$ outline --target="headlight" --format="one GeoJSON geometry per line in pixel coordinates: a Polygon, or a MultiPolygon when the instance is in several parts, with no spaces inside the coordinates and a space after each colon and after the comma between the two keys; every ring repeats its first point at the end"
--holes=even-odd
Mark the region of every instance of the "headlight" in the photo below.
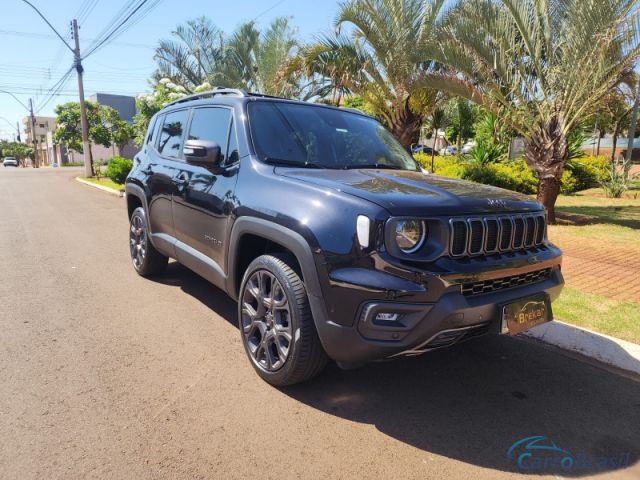
{"type": "Polygon", "coordinates": [[[420,249],[424,242],[427,234],[427,229],[424,221],[418,220],[402,220],[397,222],[395,229],[395,240],[397,245],[401,251],[408,254],[413,253],[420,249]]]}

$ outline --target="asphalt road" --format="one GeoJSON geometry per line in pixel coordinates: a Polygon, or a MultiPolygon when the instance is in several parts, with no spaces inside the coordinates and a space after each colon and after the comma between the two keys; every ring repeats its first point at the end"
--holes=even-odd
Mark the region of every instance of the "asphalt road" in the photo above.
{"type": "Polygon", "coordinates": [[[246,358],[235,322],[235,305],[220,291],[174,262],[164,276],[154,280],[139,278],[129,264],[124,200],[73,181],[78,169],[0,169],[0,477],[4,479],[55,478],[334,478],[419,479],[440,478],[493,479],[518,476],[519,469],[505,455],[511,444],[524,437],[542,434],[573,455],[610,456],[609,464],[589,465],[565,473],[553,468],[545,473],[576,477],[599,475],[609,478],[640,478],[640,383],[565,356],[548,347],[513,338],[489,337],[420,357],[370,365],[357,371],[342,371],[333,366],[313,382],[279,391],[258,379],[246,358]]]}

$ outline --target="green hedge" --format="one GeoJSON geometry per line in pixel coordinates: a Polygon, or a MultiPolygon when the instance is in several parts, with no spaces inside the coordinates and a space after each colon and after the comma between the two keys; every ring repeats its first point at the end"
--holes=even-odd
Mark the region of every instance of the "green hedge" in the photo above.
{"type": "Polygon", "coordinates": [[[131,170],[133,165],[132,160],[128,159],[119,156],[115,156],[110,159],[106,169],[105,174],[109,179],[118,184],[124,184],[127,176],[131,170]]]}
{"type": "MultiPolygon", "coordinates": [[[[439,175],[473,181],[487,184],[527,194],[537,193],[537,178],[522,159],[500,163],[492,163],[485,165],[474,163],[460,157],[434,157],[435,173],[439,175]]],[[[592,187],[598,186],[599,182],[606,177],[606,170],[607,160],[603,157],[585,157],[569,161],[563,174],[561,191],[565,194],[569,194],[592,187]]],[[[413,157],[427,170],[431,170],[431,156],[424,154],[417,154],[413,157]]]]}

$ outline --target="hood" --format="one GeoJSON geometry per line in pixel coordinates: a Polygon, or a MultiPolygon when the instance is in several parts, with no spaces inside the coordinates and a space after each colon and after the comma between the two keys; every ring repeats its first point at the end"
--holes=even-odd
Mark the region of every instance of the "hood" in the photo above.
{"type": "Polygon", "coordinates": [[[393,215],[462,215],[513,212],[537,211],[541,209],[540,204],[529,197],[504,189],[477,183],[404,170],[366,169],[339,170],[331,169],[303,169],[283,167],[276,167],[276,173],[290,178],[343,192],[375,203],[386,209],[393,215]]]}

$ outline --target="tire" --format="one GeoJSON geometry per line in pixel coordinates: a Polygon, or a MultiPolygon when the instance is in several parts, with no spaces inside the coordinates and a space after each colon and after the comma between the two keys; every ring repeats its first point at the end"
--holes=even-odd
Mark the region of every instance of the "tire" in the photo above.
{"type": "Polygon", "coordinates": [[[328,358],[320,342],[313,320],[304,283],[293,268],[295,261],[291,255],[276,254],[261,256],[252,261],[245,273],[242,281],[238,303],[238,320],[241,339],[250,362],[260,377],[272,385],[280,387],[291,385],[309,380],[319,374],[327,364],[328,358]]]}
{"type": "Polygon", "coordinates": [[[156,250],[152,244],[149,238],[146,216],[144,209],[138,206],[133,212],[130,219],[129,241],[131,260],[134,268],[138,274],[145,277],[159,274],[165,270],[168,262],[168,258],[156,250]]]}

